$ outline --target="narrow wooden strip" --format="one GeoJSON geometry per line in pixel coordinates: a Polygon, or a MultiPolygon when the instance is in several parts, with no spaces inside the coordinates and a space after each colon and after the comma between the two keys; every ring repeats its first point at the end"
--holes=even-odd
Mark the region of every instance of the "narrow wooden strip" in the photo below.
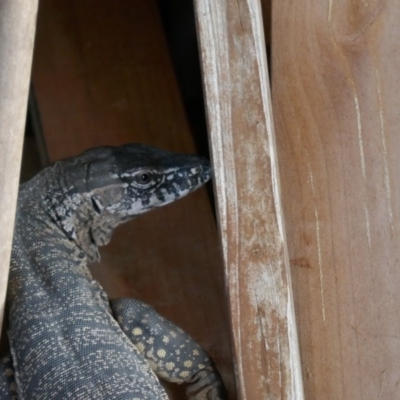
{"type": "Polygon", "coordinates": [[[0,325],[3,319],[10,258],[14,220],[22,151],[23,137],[26,115],[28,93],[37,11],[37,0],[27,2],[22,0],[0,0],[0,135],[0,267],[0,325]]]}
{"type": "Polygon", "coordinates": [[[230,303],[234,343],[241,399],[303,399],[300,363],[289,267],[281,206],[278,169],[277,164],[261,12],[259,0],[239,0],[235,2],[218,2],[211,0],[196,1],[197,15],[208,117],[209,131],[212,148],[219,218],[230,303]]]}

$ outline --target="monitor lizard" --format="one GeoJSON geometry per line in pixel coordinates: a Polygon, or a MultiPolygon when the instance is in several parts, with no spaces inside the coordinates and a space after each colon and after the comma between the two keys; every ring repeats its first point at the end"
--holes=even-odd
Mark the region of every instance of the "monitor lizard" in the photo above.
{"type": "Polygon", "coordinates": [[[208,161],[196,156],[172,153],[142,144],[128,144],[118,147],[101,147],[88,150],[80,155],[57,162],[20,187],[17,208],[7,296],[8,336],[11,354],[3,360],[0,382],[0,399],[144,400],[169,399],[157,377],[173,382],[187,384],[186,395],[189,400],[225,400],[225,389],[212,361],[190,336],[162,317],[151,307],[135,299],[122,299],[110,300],[98,282],[93,279],[87,267],[88,263],[99,260],[98,246],[105,246],[110,240],[114,228],[142,213],[177,200],[201,186],[211,178],[211,169],[208,161]]]}

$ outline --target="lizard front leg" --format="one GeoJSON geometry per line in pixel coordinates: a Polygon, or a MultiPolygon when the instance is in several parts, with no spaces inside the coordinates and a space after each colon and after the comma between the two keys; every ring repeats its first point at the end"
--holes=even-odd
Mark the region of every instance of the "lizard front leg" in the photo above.
{"type": "Polygon", "coordinates": [[[187,398],[191,400],[221,400],[226,399],[225,390],[221,379],[212,361],[202,348],[184,331],[158,314],[151,306],[134,299],[122,298],[109,301],[114,316],[125,333],[147,360],[158,377],[170,382],[187,384],[186,393],[187,398]]]}

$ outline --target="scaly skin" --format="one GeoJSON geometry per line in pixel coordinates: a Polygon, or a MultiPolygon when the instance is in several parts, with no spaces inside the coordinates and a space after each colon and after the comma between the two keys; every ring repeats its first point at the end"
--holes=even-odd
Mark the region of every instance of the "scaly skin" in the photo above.
{"type": "Polygon", "coordinates": [[[148,146],[131,144],[115,148],[99,148],[90,150],[79,156],[59,162],[48,168],[20,188],[12,253],[8,293],[9,339],[12,361],[6,360],[0,385],[0,399],[10,399],[139,400],[168,398],[156,376],[178,383],[188,383],[187,396],[194,400],[217,400],[225,398],[223,385],[210,359],[189,336],[156,313],[151,307],[132,299],[121,299],[110,302],[100,285],[92,279],[86,264],[99,259],[97,247],[108,243],[116,226],[144,212],[179,199],[205,183],[211,176],[208,162],[194,156],[172,154],[148,146]]]}

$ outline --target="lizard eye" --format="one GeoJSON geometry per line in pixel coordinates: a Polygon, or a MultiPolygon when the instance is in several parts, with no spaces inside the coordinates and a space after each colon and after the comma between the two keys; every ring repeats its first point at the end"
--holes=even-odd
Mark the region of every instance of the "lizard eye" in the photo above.
{"type": "Polygon", "coordinates": [[[136,175],[136,182],[140,184],[146,184],[150,182],[151,178],[151,174],[148,172],[143,172],[136,175]]]}
{"type": "Polygon", "coordinates": [[[137,186],[144,187],[148,186],[153,183],[153,176],[154,174],[150,171],[138,171],[133,177],[133,184],[134,182],[137,186]]]}

